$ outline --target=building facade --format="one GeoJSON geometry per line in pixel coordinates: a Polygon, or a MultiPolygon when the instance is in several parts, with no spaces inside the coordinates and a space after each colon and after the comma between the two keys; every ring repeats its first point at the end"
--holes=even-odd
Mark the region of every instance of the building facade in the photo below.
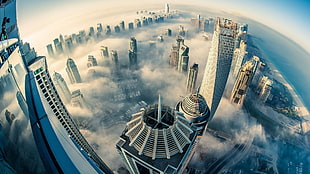
{"type": "Polygon", "coordinates": [[[82,81],[77,67],[73,59],[72,58],[68,58],[67,60],[66,67],[66,71],[70,80],[71,84],[77,83],[81,83],[82,81]]]}
{"type": "Polygon", "coordinates": [[[191,92],[190,93],[194,92],[194,91],[196,88],[196,83],[198,75],[198,64],[194,63],[190,68],[188,74],[186,84],[186,88],[187,92],[191,92]]]}
{"type": "Polygon", "coordinates": [[[219,104],[224,91],[230,70],[234,52],[237,30],[237,23],[234,22],[228,19],[223,19],[217,18],[215,25],[211,48],[210,49],[208,59],[205,70],[200,90],[200,94],[203,95],[211,111],[211,118],[212,118],[219,104]]]}
{"type": "Polygon", "coordinates": [[[60,97],[65,104],[67,104],[71,102],[71,93],[67,85],[67,84],[64,79],[61,75],[60,73],[54,72],[53,76],[52,78],[55,86],[58,92],[60,97]]]}

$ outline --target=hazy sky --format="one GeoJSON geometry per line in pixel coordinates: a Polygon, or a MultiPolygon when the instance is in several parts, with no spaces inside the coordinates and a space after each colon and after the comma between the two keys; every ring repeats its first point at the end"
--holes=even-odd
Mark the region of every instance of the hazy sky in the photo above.
{"type": "MultiPolygon", "coordinates": [[[[213,9],[218,9],[249,17],[265,24],[287,36],[298,43],[310,53],[310,19],[309,21],[310,4],[310,0],[227,0],[177,0],[159,0],[155,3],[169,3],[172,9],[174,4],[187,4],[203,6],[213,9]]],[[[129,1],[125,0],[87,0],[89,1],[81,0],[49,0],[51,1],[43,0],[26,0],[28,1],[17,0],[18,20],[21,25],[26,25],[31,28],[32,25],[32,31],[38,30],[40,25],[33,22],[36,21],[41,21],[45,19],[44,24],[49,23],[53,23],[53,20],[65,18],[74,13],[78,13],[80,14],[93,12],[96,10],[110,10],[118,8],[124,10],[130,6],[134,7],[138,4],[143,7],[147,6],[152,7],[155,2],[152,0],[133,0],[129,1]],[[128,5],[129,2],[132,5],[128,5]]],[[[30,30],[26,31],[21,31],[22,36],[30,34],[30,30]]]]}

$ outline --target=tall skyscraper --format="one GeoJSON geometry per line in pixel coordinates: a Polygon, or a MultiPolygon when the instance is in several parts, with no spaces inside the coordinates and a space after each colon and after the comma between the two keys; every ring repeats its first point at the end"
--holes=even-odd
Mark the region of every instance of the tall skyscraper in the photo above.
{"type": "Polygon", "coordinates": [[[169,8],[169,4],[167,2],[165,5],[165,13],[168,14],[169,14],[170,10],[169,8]]]}
{"type": "Polygon", "coordinates": [[[77,67],[73,59],[72,58],[68,58],[67,60],[66,67],[66,71],[70,80],[71,84],[77,83],[81,83],[82,81],[77,67]]]}
{"type": "Polygon", "coordinates": [[[135,23],[132,22],[128,23],[128,28],[129,30],[133,30],[134,28],[134,24],[135,23]]]}
{"type": "Polygon", "coordinates": [[[122,31],[125,31],[125,22],[123,21],[121,21],[119,25],[122,31]]]}
{"type": "Polygon", "coordinates": [[[190,93],[194,92],[195,88],[196,88],[196,84],[198,73],[198,64],[194,63],[190,68],[190,69],[188,73],[186,85],[186,88],[187,92],[191,92],[190,93]]]}
{"type": "Polygon", "coordinates": [[[131,70],[133,70],[137,69],[137,43],[135,38],[133,37],[130,38],[129,53],[129,66],[131,70]]]}
{"type": "Polygon", "coordinates": [[[55,71],[52,78],[55,86],[60,96],[60,97],[65,104],[66,104],[70,103],[71,99],[71,93],[64,79],[61,75],[62,74],[60,74],[56,72],[55,71]]]}
{"type": "Polygon", "coordinates": [[[186,31],[184,27],[185,26],[180,25],[178,29],[178,34],[183,37],[185,37],[186,33],[186,31]]]}
{"type": "Polygon", "coordinates": [[[180,113],[167,106],[162,106],[160,100],[157,105],[150,106],[145,109],[141,109],[140,112],[133,114],[131,121],[128,122],[126,128],[121,135],[119,142],[115,145],[118,151],[131,174],[155,174],[172,173],[179,174],[183,173],[194,152],[194,148],[196,144],[197,132],[190,122],[183,117],[180,113]]]}
{"type": "Polygon", "coordinates": [[[69,37],[65,39],[64,43],[66,51],[66,52],[71,53],[72,52],[74,48],[73,41],[71,37],[69,37]]]}
{"type": "Polygon", "coordinates": [[[103,28],[101,23],[98,23],[97,26],[97,32],[102,33],[103,32],[103,28]]]}
{"type": "Polygon", "coordinates": [[[211,111],[211,120],[219,104],[224,91],[230,70],[233,57],[235,43],[236,39],[237,29],[237,23],[227,19],[223,19],[217,18],[215,25],[211,48],[210,49],[208,58],[201,86],[200,93],[205,99],[211,111]]]}
{"type": "Polygon", "coordinates": [[[257,66],[259,62],[259,58],[255,56],[251,61],[247,61],[240,69],[231,94],[230,101],[240,107],[242,107],[246,96],[247,90],[251,83],[257,68],[257,66]]]}
{"type": "Polygon", "coordinates": [[[111,29],[109,25],[107,25],[105,30],[105,34],[108,35],[112,34],[111,33],[111,29]]]}
{"type": "Polygon", "coordinates": [[[272,89],[273,81],[266,76],[263,76],[260,81],[256,90],[256,94],[258,94],[259,98],[262,102],[266,102],[270,94],[272,89]]]}
{"type": "Polygon", "coordinates": [[[48,55],[52,57],[54,56],[54,51],[52,45],[53,44],[49,44],[45,47],[47,48],[48,55]]]}
{"type": "Polygon", "coordinates": [[[181,36],[177,36],[176,40],[176,42],[177,40],[176,45],[173,45],[171,50],[170,52],[169,59],[169,63],[171,67],[175,67],[177,70],[179,63],[179,52],[181,45],[184,45],[184,40],[181,36]]]}
{"type": "Polygon", "coordinates": [[[111,53],[110,53],[112,61],[115,66],[118,66],[118,54],[116,50],[111,50],[111,53]]]}
{"type": "Polygon", "coordinates": [[[193,18],[190,20],[192,25],[195,26],[197,32],[206,31],[206,28],[207,30],[209,24],[209,20],[204,20],[206,19],[202,18],[201,17],[198,13],[197,18],[193,18]]]}
{"type": "Polygon", "coordinates": [[[96,58],[92,55],[88,55],[87,66],[89,68],[95,66],[99,65],[98,64],[96,58]]]}
{"type": "Polygon", "coordinates": [[[101,46],[100,51],[101,49],[101,56],[104,58],[108,58],[109,56],[108,47],[104,46],[101,46]]]}
{"type": "Polygon", "coordinates": [[[60,42],[58,38],[57,38],[53,40],[55,49],[57,54],[59,54],[63,53],[63,49],[62,42],[60,42]]]}
{"type": "Polygon", "coordinates": [[[202,136],[205,129],[207,125],[210,115],[210,111],[208,106],[207,105],[205,100],[202,95],[201,96],[198,92],[196,93],[192,93],[187,96],[179,102],[176,106],[176,111],[183,113],[185,118],[192,123],[193,123],[195,130],[196,131],[198,132],[198,136],[202,136]]]}
{"type": "Polygon", "coordinates": [[[247,49],[247,43],[246,45],[245,41],[241,40],[240,45],[240,47],[235,49],[233,58],[231,66],[231,71],[233,79],[234,78],[236,78],[241,67],[244,59],[247,54],[246,47],[247,49]]]}
{"type": "Polygon", "coordinates": [[[102,171],[106,173],[113,173],[105,164],[88,143],[79,130],[76,124],[73,120],[59,96],[58,92],[55,88],[54,84],[50,77],[45,56],[41,56],[36,58],[29,63],[28,67],[29,71],[26,77],[26,96],[33,133],[43,162],[48,172],[55,173],[102,173],[102,171]]]}
{"type": "Polygon", "coordinates": [[[189,59],[188,52],[189,54],[189,47],[183,44],[181,46],[180,44],[179,53],[179,57],[178,68],[177,68],[179,72],[187,72],[189,59]]]}
{"type": "Polygon", "coordinates": [[[78,90],[74,90],[71,95],[71,104],[73,107],[77,107],[84,108],[86,107],[86,105],[83,94],[81,93],[80,89],[76,89],[78,90]]]}

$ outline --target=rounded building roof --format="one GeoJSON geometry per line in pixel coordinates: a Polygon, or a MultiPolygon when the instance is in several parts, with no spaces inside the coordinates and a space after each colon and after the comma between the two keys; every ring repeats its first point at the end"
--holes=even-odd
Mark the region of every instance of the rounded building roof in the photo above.
{"type": "Polygon", "coordinates": [[[208,106],[204,98],[201,94],[197,93],[193,93],[184,98],[182,101],[177,104],[176,109],[176,110],[181,112],[184,113],[185,118],[194,123],[206,120],[209,116],[210,115],[210,111],[208,106]]]}
{"type": "Polygon", "coordinates": [[[185,119],[184,117],[174,110],[167,106],[153,105],[133,115],[133,117],[131,121],[127,123],[127,132],[124,134],[129,138],[130,142],[129,145],[134,147],[138,152],[139,155],[143,155],[153,158],[151,159],[162,158],[166,158],[168,159],[172,156],[178,153],[182,153],[184,148],[187,144],[191,143],[190,135],[193,131],[191,128],[190,122],[185,119]]]}

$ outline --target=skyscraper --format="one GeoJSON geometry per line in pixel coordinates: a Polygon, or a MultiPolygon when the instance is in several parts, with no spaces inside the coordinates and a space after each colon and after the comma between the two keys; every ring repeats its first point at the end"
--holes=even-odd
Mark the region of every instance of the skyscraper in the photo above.
{"type": "Polygon", "coordinates": [[[168,14],[169,14],[170,10],[169,8],[169,4],[167,2],[165,5],[165,13],[168,14]]]}
{"type": "Polygon", "coordinates": [[[195,130],[196,131],[198,132],[198,136],[202,136],[205,129],[207,125],[210,115],[210,111],[208,106],[207,105],[205,100],[202,95],[201,96],[198,92],[196,93],[192,93],[187,96],[179,102],[176,106],[176,110],[179,112],[183,113],[185,118],[192,123],[193,123],[195,130]]]}
{"type": "Polygon", "coordinates": [[[54,56],[54,51],[52,45],[53,44],[49,44],[45,47],[47,48],[48,55],[52,57],[54,56]]]}
{"type": "Polygon", "coordinates": [[[176,42],[177,40],[176,45],[173,45],[171,50],[170,52],[169,59],[169,63],[171,67],[175,67],[177,70],[179,63],[179,52],[181,45],[184,45],[184,40],[181,36],[177,36],[176,40],[176,42]]]}
{"type": "Polygon", "coordinates": [[[74,90],[71,95],[71,104],[74,108],[75,107],[85,108],[86,104],[85,105],[84,97],[80,90],[81,89],[76,89],[78,90],[74,90]]]}
{"type": "Polygon", "coordinates": [[[137,43],[135,38],[133,37],[130,38],[129,51],[129,66],[131,70],[133,70],[137,69],[137,43]]]}
{"type": "Polygon", "coordinates": [[[98,64],[96,58],[92,55],[88,55],[87,66],[89,68],[95,66],[99,65],[98,64]]]}
{"type": "Polygon", "coordinates": [[[125,31],[125,25],[124,21],[121,21],[119,25],[122,31],[125,31]]]}
{"type": "Polygon", "coordinates": [[[50,77],[45,56],[41,56],[36,58],[29,63],[28,66],[29,71],[26,77],[26,96],[33,133],[43,162],[46,168],[46,170],[52,173],[102,173],[103,170],[106,173],[113,173],[105,164],[88,143],[79,130],[76,124],[71,117],[62,101],[59,97],[58,92],[55,88],[54,84],[50,77]]]}
{"type": "Polygon", "coordinates": [[[111,50],[111,54],[110,52],[111,56],[111,58],[114,65],[115,66],[117,67],[118,65],[118,54],[116,50],[111,50]]]}
{"type": "Polygon", "coordinates": [[[210,49],[208,58],[201,86],[200,93],[205,99],[211,111],[211,120],[219,104],[225,88],[227,80],[230,70],[231,64],[233,57],[235,43],[237,31],[237,23],[227,19],[223,19],[217,18],[215,25],[211,48],[210,49]]]}
{"type": "Polygon", "coordinates": [[[167,106],[162,106],[159,99],[158,105],[149,106],[148,108],[139,110],[140,112],[133,114],[131,121],[128,122],[126,128],[121,135],[119,142],[115,145],[118,151],[131,174],[154,174],[173,173],[178,174],[183,173],[194,152],[195,142],[197,135],[197,133],[189,121],[184,118],[180,113],[167,106]]]}
{"type": "Polygon", "coordinates": [[[60,74],[56,72],[55,71],[52,78],[55,86],[60,96],[60,97],[65,104],[66,104],[70,103],[71,99],[71,93],[65,81],[61,75],[62,74],[60,74]]]}
{"type": "Polygon", "coordinates": [[[231,94],[230,101],[240,107],[242,107],[244,102],[248,87],[249,87],[251,83],[257,68],[257,66],[259,62],[259,58],[255,56],[251,61],[247,61],[240,69],[231,94]]]}
{"type": "Polygon", "coordinates": [[[241,40],[240,45],[240,47],[235,49],[233,58],[231,66],[231,71],[233,79],[234,78],[236,78],[241,67],[244,59],[247,54],[246,50],[247,44],[246,45],[245,41],[241,40]]]}
{"type": "Polygon", "coordinates": [[[266,76],[263,76],[260,81],[258,86],[256,90],[256,94],[258,94],[259,98],[262,102],[266,102],[271,92],[272,88],[273,81],[266,76]]]}
{"type": "Polygon", "coordinates": [[[53,40],[55,49],[57,54],[59,54],[63,53],[63,49],[62,42],[60,42],[58,38],[57,38],[53,40]]]}
{"type": "Polygon", "coordinates": [[[108,47],[104,46],[101,46],[100,51],[101,49],[101,56],[104,58],[108,58],[109,56],[108,47]]]}
{"type": "Polygon", "coordinates": [[[205,30],[207,29],[209,24],[209,20],[204,20],[206,19],[202,18],[201,17],[198,13],[197,18],[193,18],[190,20],[192,25],[195,26],[197,32],[203,31],[207,31],[205,30]]]}
{"type": "Polygon", "coordinates": [[[67,60],[66,67],[66,71],[70,80],[71,84],[77,83],[81,83],[82,81],[77,67],[73,59],[72,58],[68,58],[67,60]]]}
{"type": "Polygon", "coordinates": [[[180,46],[179,51],[178,68],[177,68],[179,72],[187,72],[189,59],[188,52],[189,54],[189,47],[183,44],[181,45],[180,46]]]}
{"type": "Polygon", "coordinates": [[[128,23],[128,28],[129,30],[133,30],[134,28],[134,24],[135,23],[132,22],[128,23]]]}
{"type": "Polygon", "coordinates": [[[187,92],[191,92],[190,93],[194,92],[195,88],[196,88],[196,84],[198,73],[198,64],[194,63],[190,68],[190,69],[188,73],[186,85],[186,88],[187,92]]]}

